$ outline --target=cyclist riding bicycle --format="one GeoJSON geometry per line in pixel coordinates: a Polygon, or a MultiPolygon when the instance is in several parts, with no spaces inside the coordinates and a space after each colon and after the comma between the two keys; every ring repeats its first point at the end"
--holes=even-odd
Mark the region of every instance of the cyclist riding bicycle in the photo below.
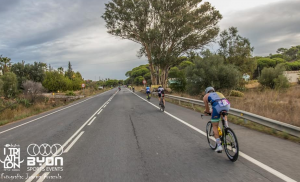
{"type": "MultiPolygon", "coordinates": [[[[214,136],[216,140],[217,146],[216,150],[215,151],[220,153],[223,149],[222,147],[220,138],[218,130],[219,123],[221,115],[220,111],[226,111],[228,112],[230,108],[230,104],[228,100],[225,98],[223,94],[219,92],[215,92],[215,89],[212,87],[207,87],[205,90],[205,94],[206,94],[203,98],[203,100],[205,104],[205,109],[204,113],[209,114],[211,114],[211,120],[213,127],[214,136]],[[209,103],[211,104],[212,108],[212,113],[210,112],[209,107],[209,103]]],[[[224,119],[227,123],[227,117],[226,114],[224,119]]]]}
{"type": "Polygon", "coordinates": [[[146,88],[146,93],[149,98],[150,91],[150,88],[148,84],[146,88]]]}
{"type": "Polygon", "coordinates": [[[158,92],[159,102],[159,106],[160,104],[161,99],[160,101],[161,97],[163,98],[163,103],[165,106],[164,92],[164,88],[160,86],[159,86],[157,90],[158,92]]]}

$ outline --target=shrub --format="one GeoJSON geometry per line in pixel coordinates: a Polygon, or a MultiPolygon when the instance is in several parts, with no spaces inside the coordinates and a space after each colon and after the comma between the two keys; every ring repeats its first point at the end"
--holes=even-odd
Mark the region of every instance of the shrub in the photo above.
{"type": "Polygon", "coordinates": [[[18,92],[17,87],[18,81],[17,83],[17,78],[15,74],[11,72],[8,72],[4,74],[1,78],[3,82],[3,92],[5,97],[9,98],[14,97],[18,92]]]}
{"type": "Polygon", "coordinates": [[[225,65],[223,62],[223,57],[217,55],[209,54],[211,55],[206,55],[203,59],[199,57],[195,57],[194,64],[196,65],[191,65],[186,68],[187,86],[187,91],[192,95],[196,95],[203,91],[207,86],[212,86],[216,89],[229,89],[236,88],[238,85],[241,77],[240,73],[234,65],[228,64],[225,65]]]}
{"type": "Polygon", "coordinates": [[[42,94],[45,90],[45,89],[40,82],[36,82],[29,80],[26,81],[22,84],[24,89],[24,95],[28,98],[29,98],[31,102],[35,102],[35,101],[40,94],[42,94]]]}
{"type": "Polygon", "coordinates": [[[232,90],[230,93],[230,96],[239,97],[243,97],[244,95],[245,94],[241,92],[236,90],[232,90]]]}
{"type": "Polygon", "coordinates": [[[280,64],[273,68],[264,68],[262,71],[261,75],[258,80],[260,84],[266,87],[273,89],[277,88],[275,89],[287,88],[287,85],[289,85],[289,83],[286,77],[283,76],[283,71],[285,71],[285,67],[284,64],[280,64]]]}
{"type": "Polygon", "coordinates": [[[28,106],[29,108],[31,104],[29,100],[24,98],[18,98],[17,101],[18,104],[22,104],[24,106],[28,108],[28,106]]]}
{"type": "Polygon", "coordinates": [[[65,95],[68,96],[75,96],[76,94],[72,91],[67,92],[65,95]]]}
{"type": "Polygon", "coordinates": [[[261,70],[266,67],[268,68],[269,67],[275,67],[276,65],[276,60],[268,58],[261,58],[257,60],[257,65],[260,69],[261,70]]]}

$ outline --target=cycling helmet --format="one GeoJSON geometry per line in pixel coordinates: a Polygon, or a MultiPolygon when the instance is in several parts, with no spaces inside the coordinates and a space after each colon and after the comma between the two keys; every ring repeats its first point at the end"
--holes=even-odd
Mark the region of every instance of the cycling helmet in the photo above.
{"type": "Polygon", "coordinates": [[[215,89],[212,87],[207,87],[205,90],[205,94],[212,92],[215,92],[215,89]]]}

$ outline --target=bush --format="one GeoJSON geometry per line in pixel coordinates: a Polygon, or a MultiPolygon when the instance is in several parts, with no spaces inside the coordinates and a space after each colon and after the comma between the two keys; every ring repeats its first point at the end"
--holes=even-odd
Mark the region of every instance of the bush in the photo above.
{"type": "Polygon", "coordinates": [[[3,90],[3,85],[4,83],[0,78],[0,95],[1,97],[3,91],[2,88],[3,90]]]}
{"type": "Polygon", "coordinates": [[[10,98],[15,97],[18,92],[17,87],[18,83],[17,78],[15,74],[11,72],[8,72],[4,74],[1,78],[3,82],[3,92],[5,97],[10,98]]]}
{"type": "Polygon", "coordinates": [[[240,73],[233,65],[229,64],[224,65],[223,61],[223,57],[216,55],[210,54],[203,57],[205,58],[196,57],[194,61],[194,65],[189,66],[186,68],[187,86],[187,91],[192,95],[196,95],[203,91],[207,86],[212,86],[216,89],[229,89],[236,88],[238,85],[241,77],[240,73]]]}
{"type": "Polygon", "coordinates": [[[289,88],[290,84],[287,79],[284,75],[279,75],[277,79],[276,77],[274,80],[275,84],[275,89],[277,89],[277,90],[289,88]]]}
{"type": "Polygon", "coordinates": [[[289,85],[289,83],[286,77],[283,76],[283,71],[285,71],[285,67],[284,64],[280,64],[273,68],[264,68],[262,71],[261,75],[258,80],[260,84],[264,86],[273,89],[277,88],[275,89],[288,88],[285,86],[289,85]]]}
{"type": "Polygon", "coordinates": [[[261,70],[266,67],[268,68],[269,67],[275,67],[276,65],[276,60],[268,58],[261,58],[257,60],[257,65],[260,69],[261,70]]]}
{"type": "Polygon", "coordinates": [[[236,90],[232,90],[230,93],[230,96],[239,97],[243,97],[244,95],[245,94],[241,92],[236,90]]]}
{"type": "Polygon", "coordinates": [[[67,92],[65,95],[68,96],[75,96],[76,94],[72,91],[67,92]]]}
{"type": "Polygon", "coordinates": [[[40,94],[42,94],[45,90],[45,89],[40,82],[36,82],[29,80],[26,81],[22,84],[24,89],[24,94],[31,102],[35,102],[35,101],[40,94]]]}
{"type": "Polygon", "coordinates": [[[18,104],[22,104],[23,106],[27,107],[27,108],[31,106],[31,105],[30,101],[24,98],[18,98],[17,101],[18,104]]]}

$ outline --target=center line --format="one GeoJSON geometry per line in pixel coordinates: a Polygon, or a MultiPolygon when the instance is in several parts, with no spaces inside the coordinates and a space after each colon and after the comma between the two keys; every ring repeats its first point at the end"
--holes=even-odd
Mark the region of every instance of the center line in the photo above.
{"type": "Polygon", "coordinates": [[[67,148],[64,152],[65,153],[67,153],[76,142],[81,136],[84,132],[83,130],[72,142],[67,148]]]}
{"type": "MultiPolygon", "coordinates": [[[[96,118],[95,116],[88,125],[91,125],[92,123],[96,118]]],[[[100,111],[101,111],[101,110],[100,109],[100,111]]]]}

